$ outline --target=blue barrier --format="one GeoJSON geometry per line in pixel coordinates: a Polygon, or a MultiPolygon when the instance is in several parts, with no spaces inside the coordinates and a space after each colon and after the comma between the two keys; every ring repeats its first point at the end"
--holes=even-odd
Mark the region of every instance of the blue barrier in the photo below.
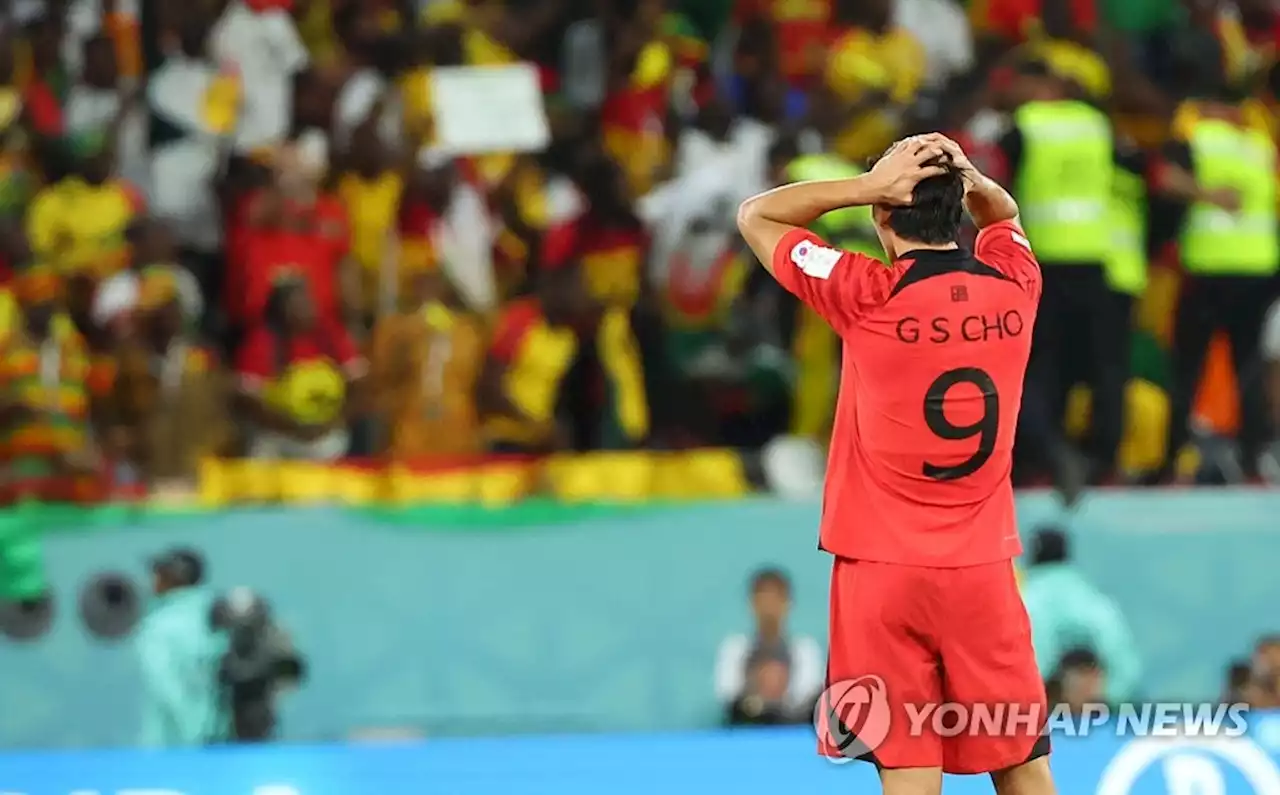
{"type": "MultiPolygon", "coordinates": [[[[0,754],[0,791],[7,795],[421,795],[426,792],[453,795],[672,795],[814,793],[877,793],[874,769],[863,763],[836,765],[814,756],[814,736],[804,728],[666,735],[579,736],[431,741],[393,746],[277,746],[153,752],[122,751],[0,754]]],[[[1202,795],[1280,795],[1280,745],[1275,731],[1256,731],[1249,738],[1124,740],[1104,733],[1058,740],[1051,760],[1061,795],[1167,795],[1172,792],[1202,795]]],[[[949,777],[943,789],[946,795],[989,795],[992,787],[986,776],[949,777]]]]}
{"type": "MultiPolygon", "coordinates": [[[[76,613],[78,587],[99,571],[117,570],[146,582],[144,560],[168,544],[194,545],[206,551],[214,586],[251,585],[263,589],[312,662],[313,680],[286,701],[283,732],[292,741],[342,740],[353,728],[414,727],[433,735],[621,731],[683,731],[712,726],[720,719],[711,679],[717,644],[725,634],[748,629],[746,578],[760,564],[780,565],[793,575],[795,594],[794,629],[825,641],[830,558],[816,550],[817,503],[758,498],[483,533],[426,532],[389,527],[348,511],[318,509],[244,511],[104,532],[51,534],[45,546],[48,574],[59,596],[59,617],[51,635],[33,644],[0,643],[0,747],[130,746],[138,737],[141,686],[130,644],[97,642],[81,629],[76,613]]],[[[1065,519],[1073,530],[1080,567],[1118,602],[1131,623],[1144,659],[1144,697],[1195,699],[1218,697],[1228,657],[1247,654],[1256,636],[1277,629],[1280,492],[1223,489],[1101,493],[1066,518],[1048,495],[1020,495],[1018,506],[1024,529],[1044,519],[1065,519]]]]}

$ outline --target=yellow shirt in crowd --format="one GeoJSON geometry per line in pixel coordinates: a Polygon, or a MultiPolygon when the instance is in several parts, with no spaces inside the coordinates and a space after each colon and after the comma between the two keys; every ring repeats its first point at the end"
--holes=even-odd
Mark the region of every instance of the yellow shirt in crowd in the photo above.
{"type": "Polygon", "coordinates": [[[129,256],[125,233],[141,206],[140,196],[128,185],[114,181],[96,187],[76,178],[68,178],[42,189],[35,197],[27,213],[27,232],[32,250],[39,261],[46,262],[64,271],[89,271],[99,277],[109,276],[126,266],[129,256]]]}
{"type": "Polygon", "coordinates": [[[1029,55],[1043,59],[1048,68],[1056,74],[1081,86],[1089,96],[1095,99],[1104,99],[1112,93],[1112,78],[1110,70],[1105,61],[1098,53],[1078,43],[1060,39],[1044,38],[1028,43],[1025,47],[1029,55]]]}
{"type": "MultiPolygon", "coordinates": [[[[925,54],[920,44],[906,30],[895,28],[881,36],[858,28],[845,34],[834,44],[825,72],[826,86],[849,105],[859,102],[871,92],[885,92],[894,105],[901,107],[910,103],[917,93],[924,75],[925,54]]],[[[871,110],[856,116],[836,139],[835,148],[838,154],[854,162],[860,162],[882,153],[895,138],[898,131],[898,110],[891,108],[871,110]]]]}
{"type": "Polygon", "coordinates": [[[351,254],[360,266],[366,309],[372,308],[379,289],[382,266],[389,242],[395,231],[404,184],[400,174],[388,171],[371,180],[352,173],[344,174],[339,181],[337,192],[347,212],[351,238],[351,254]]]}

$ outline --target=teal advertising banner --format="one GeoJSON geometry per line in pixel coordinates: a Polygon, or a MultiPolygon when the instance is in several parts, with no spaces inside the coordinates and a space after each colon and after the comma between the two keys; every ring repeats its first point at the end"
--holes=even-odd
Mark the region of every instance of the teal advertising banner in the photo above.
{"type": "MultiPolygon", "coordinates": [[[[341,745],[265,746],[151,752],[128,750],[15,753],[0,752],[0,791],[13,795],[421,795],[426,792],[453,795],[672,795],[814,793],[872,793],[880,791],[874,766],[862,762],[836,765],[816,756],[811,729],[789,728],[617,736],[575,735],[438,740],[377,746],[341,745]]],[[[1113,725],[1099,725],[1087,736],[1056,739],[1051,762],[1060,795],[1277,795],[1280,791],[1280,751],[1274,730],[1280,716],[1254,713],[1248,735],[1236,737],[1119,737],[1113,725]]],[[[988,776],[947,776],[943,789],[950,795],[990,795],[992,787],[988,776]]]]}
{"type": "MultiPolygon", "coordinates": [[[[100,642],[82,629],[76,607],[80,586],[103,571],[118,571],[146,583],[145,559],[166,546],[184,543],[204,550],[215,586],[249,585],[265,593],[311,662],[311,680],[285,702],[284,731],[290,739],[326,741],[365,728],[412,728],[430,735],[682,730],[713,725],[721,715],[711,690],[717,643],[728,633],[748,630],[746,579],[758,566],[782,566],[795,580],[794,630],[824,639],[829,559],[815,548],[819,505],[760,498],[740,502],[543,515],[535,522],[494,514],[484,531],[423,527],[344,509],[266,510],[133,522],[95,532],[48,532],[44,542],[47,574],[58,595],[58,616],[50,635],[30,643],[0,642],[0,746],[65,747],[133,744],[138,734],[140,681],[130,641],[100,642]]],[[[1049,495],[1026,495],[1020,502],[1024,535],[1040,521],[1063,521],[1075,538],[1080,567],[1117,600],[1133,625],[1145,659],[1144,696],[1176,699],[1217,697],[1229,658],[1246,654],[1257,634],[1273,630],[1280,589],[1275,567],[1280,559],[1280,496],[1256,490],[1104,493],[1065,519],[1049,495]]]]}

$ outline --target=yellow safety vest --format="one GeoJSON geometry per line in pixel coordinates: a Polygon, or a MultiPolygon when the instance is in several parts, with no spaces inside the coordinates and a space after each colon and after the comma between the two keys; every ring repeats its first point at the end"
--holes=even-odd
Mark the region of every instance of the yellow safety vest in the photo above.
{"type": "Polygon", "coordinates": [[[1109,286],[1114,291],[1134,296],[1141,295],[1147,287],[1147,256],[1145,182],[1141,177],[1121,168],[1114,170],[1111,210],[1112,233],[1111,240],[1112,247],[1104,264],[1105,275],[1109,286]]]}
{"type": "MultiPolygon", "coordinates": [[[[867,206],[845,208],[824,214],[813,229],[836,246],[883,260],[885,255],[877,241],[871,208],[867,206]]],[[[823,154],[801,156],[790,162],[786,169],[786,178],[794,183],[799,181],[854,178],[863,174],[864,170],[837,156],[823,154]]]]}
{"type": "Polygon", "coordinates": [[[1197,202],[1190,207],[1183,225],[1180,248],[1184,265],[1189,272],[1202,275],[1240,275],[1265,276],[1275,273],[1280,262],[1280,239],[1277,234],[1276,205],[1276,148],[1270,138],[1260,131],[1243,129],[1218,119],[1201,119],[1193,126],[1189,143],[1197,183],[1206,189],[1229,188],[1238,192],[1241,198],[1240,210],[1233,213],[1204,202],[1197,202]]]}
{"type": "Polygon", "coordinates": [[[1111,225],[1109,219],[1114,171],[1114,147],[1111,126],[1105,114],[1082,101],[1027,102],[1014,113],[1014,121],[1023,136],[1022,164],[1015,185],[1024,230],[1042,263],[1103,263],[1109,254],[1111,225]]]}

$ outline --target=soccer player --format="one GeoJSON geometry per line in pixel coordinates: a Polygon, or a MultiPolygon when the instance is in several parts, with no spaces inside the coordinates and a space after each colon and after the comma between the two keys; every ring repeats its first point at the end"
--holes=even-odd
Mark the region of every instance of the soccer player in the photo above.
{"type": "MultiPolygon", "coordinates": [[[[881,680],[890,718],[886,737],[860,758],[877,764],[885,795],[938,795],[944,773],[990,773],[1000,795],[1051,795],[1054,791],[1048,761],[1043,684],[1035,662],[1027,615],[1017,588],[1012,560],[1020,551],[1010,479],[1011,453],[1041,282],[1039,267],[1017,221],[1017,205],[1006,191],[976,170],[957,144],[933,133],[899,141],[864,175],[850,179],[794,183],[744,201],[737,220],[745,239],[776,280],[830,323],[844,341],[842,375],[826,478],[820,547],[833,555],[827,684],[875,676],[881,680]],[[872,205],[878,236],[892,264],[832,248],[805,228],[826,212],[854,205],[872,205]],[[949,703],[1039,716],[1014,730],[940,731],[932,720],[912,731],[909,706],[949,703]],[[980,229],[973,253],[957,244],[964,208],[980,229]]],[[[833,746],[834,730],[819,734],[823,753],[832,757],[849,751],[833,746]]]]}

